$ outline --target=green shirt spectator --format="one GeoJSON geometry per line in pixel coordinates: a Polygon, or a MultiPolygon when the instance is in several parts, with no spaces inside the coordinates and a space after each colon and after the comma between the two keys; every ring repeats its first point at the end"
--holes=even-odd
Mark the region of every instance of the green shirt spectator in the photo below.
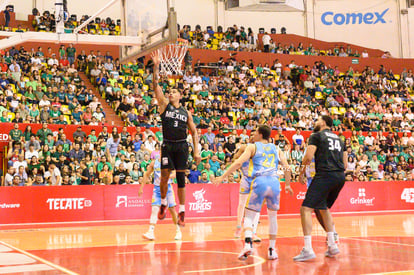
{"type": "Polygon", "coordinates": [[[204,169],[205,170],[201,171],[201,174],[206,173],[207,175],[208,181],[210,181],[210,176],[213,176],[214,178],[214,172],[212,170],[208,170],[204,169]]]}
{"type": "Polygon", "coordinates": [[[18,125],[16,124],[15,123],[15,128],[10,131],[9,134],[11,140],[15,141],[19,141],[23,135],[22,131],[18,129],[18,125]]]}
{"type": "Polygon", "coordinates": [[[97,141],[97,137],[94,135],[91,134],[87,136],[91,138],[91,142],[94,143],[98,142],[97,141]]]}
{"type": "Polygon", "coordinates": [[[54,135],[53,134],[51,130],[47,128],[47,124],[45,123],[42,128],[37,131],[36,135],[39,139],[42,143],[43,142],[47,139],[47,135],[50,134],[54,135]]]}
{"type": "Polygon", "coordinates": [[[99,162],[97,165],[97,171],[100,172],[101,172],[105,164],[108,165],[109,171],[113,171],[111,170],[113,169],[111,164],[108,162],[102,163],[104,162],[99,162]]]}

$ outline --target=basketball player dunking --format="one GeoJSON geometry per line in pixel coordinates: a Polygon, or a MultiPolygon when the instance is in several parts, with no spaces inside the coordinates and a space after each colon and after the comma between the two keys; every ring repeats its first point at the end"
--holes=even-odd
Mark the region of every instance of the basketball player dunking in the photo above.
{"type": "Polygon", "coordinates": [[[158,56],[155,52],[152,57],[154,63],[153,82],[153,87],[160,111],[162,123],[163,142],[161,148],[161,178],[160,182],[161,200],[161,204],[157,219],[163,220],[166,216],[167,202],[168,181],[170,176],[171,170],[176,170],[176,178],[178,186],[179,207],[178,222],[179,226],[185,226],[184,218],[185,214],[185,172],[188,167],[188,157],[189,153],[187,139],[188,128],[192,134],[194,154],[194,159],[198,165],[201,160],[198,150],[198,142],[199,138],[197,132],[192,116],[180,103],[181,95],[177,89],[170,89],[168,96],[168,100],[164,95],[162,90],[158,83],[160,61],[158,56]]]}

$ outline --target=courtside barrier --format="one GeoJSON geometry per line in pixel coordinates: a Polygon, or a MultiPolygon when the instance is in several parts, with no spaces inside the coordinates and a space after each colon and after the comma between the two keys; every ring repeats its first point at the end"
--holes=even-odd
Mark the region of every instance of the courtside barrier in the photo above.
{"type": "MultiPolygon", "coordinates": [[[[151,208],[152,186],[146,185],[142,197],[138,196],[139,185],[122,185],[120,186],[40,186],[18,187],[0,187],[0,224],[87,221],[112,220],[146,219],[150,217],[151,208]]],[[[364,211],[381,213],[385,211],[414,210],[414,182],[406,181],[398,182],[347,182],[332,210],[336,212],[360,212],[364,211]]],[[[237,211],[239,184],[224,184],[217,186],[210,184],[192,184],[186,186],[187,192],[186,217],[216,217],[235,216],[237,211]]],[[[298,183],[291,183],[294,191],[294,196],[286,195],[282,182],[281,202],[279,214],[298,214],[300,206],[306,192],[306,187],[298,183]]]]}

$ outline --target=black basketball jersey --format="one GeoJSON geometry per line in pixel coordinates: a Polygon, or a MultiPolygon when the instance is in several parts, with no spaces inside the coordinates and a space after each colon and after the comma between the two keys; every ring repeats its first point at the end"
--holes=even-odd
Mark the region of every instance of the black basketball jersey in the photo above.
{"type": "Polygon", "coordinates": [[[182,106],[175,108],[172,104],[168,104],[165,110],[161,115],[162,121],[162,125],[163,139],[167,141],[183,141],[187,139],[187,131],[188,111],[182,106]]]}
{"type": "Polygon", "coordinates": [[[317,147],[315,154],[315,163],[316,173],[325,172],[344,172],[343,154],[344,152],[344,144],[340,138],[334,133],[327,129],[312,134],[309,140],[309,145],[313,145],[317,147]]]}

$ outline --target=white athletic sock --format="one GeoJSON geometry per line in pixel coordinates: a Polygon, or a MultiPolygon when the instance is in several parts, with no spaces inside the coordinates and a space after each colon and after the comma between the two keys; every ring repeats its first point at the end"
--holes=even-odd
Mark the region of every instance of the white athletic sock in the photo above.
{"type": "Polygon", "coordinates": [[[176,225],[176,231],[179,232],[180,231],[180,227],[177,223],[176,225]]]}
{"type": "Polygon", "coordinates": [[[167,204],[167,199],[165,198],[163,199],[161,199],[161,204],[166,206],[167,204]]]}
{"type": "Polygon", "coordinates": [[[150,225],[149,230],[151,232],[153,232],[155,228],[155,225],[150,225]]]}
{"type": "Polygon", "coordinates": [[[312,244],[312,239],[311,235],[306,235],[308,236],[304,236],[304,245],[306,246],[304,246],[306,250],[311,251],[313,251],[312,244]]]}
{"type": "Polygon", "coordinates": [[[327,232],[328,244],[328,246],[332,246],[335,245],[334,232],[327,232]]]}
{"type": "Polygon", "coordinates": [[[275,247],[276,240],[269,240],[269,247],[274,249],[275,247]]]}
{"type": "Polygon", "coordinates": [[[253,234],[256,234],[257,232],[258,223],[260,218],[260,212],[257,212],[253,220],[253,234]]]}
{"type": "Polygon", "coordinates": [[[179,208],[179,214],[181,212],[185,212],[185,205],[181,205],[180,203],[179,208]]]}
{"type": "Polygon", "coordinates": [[[333,232],[336,233],[337,233],[335,227],[334,223],[333,225],[332,229],[333,227],[333,232]]]}

